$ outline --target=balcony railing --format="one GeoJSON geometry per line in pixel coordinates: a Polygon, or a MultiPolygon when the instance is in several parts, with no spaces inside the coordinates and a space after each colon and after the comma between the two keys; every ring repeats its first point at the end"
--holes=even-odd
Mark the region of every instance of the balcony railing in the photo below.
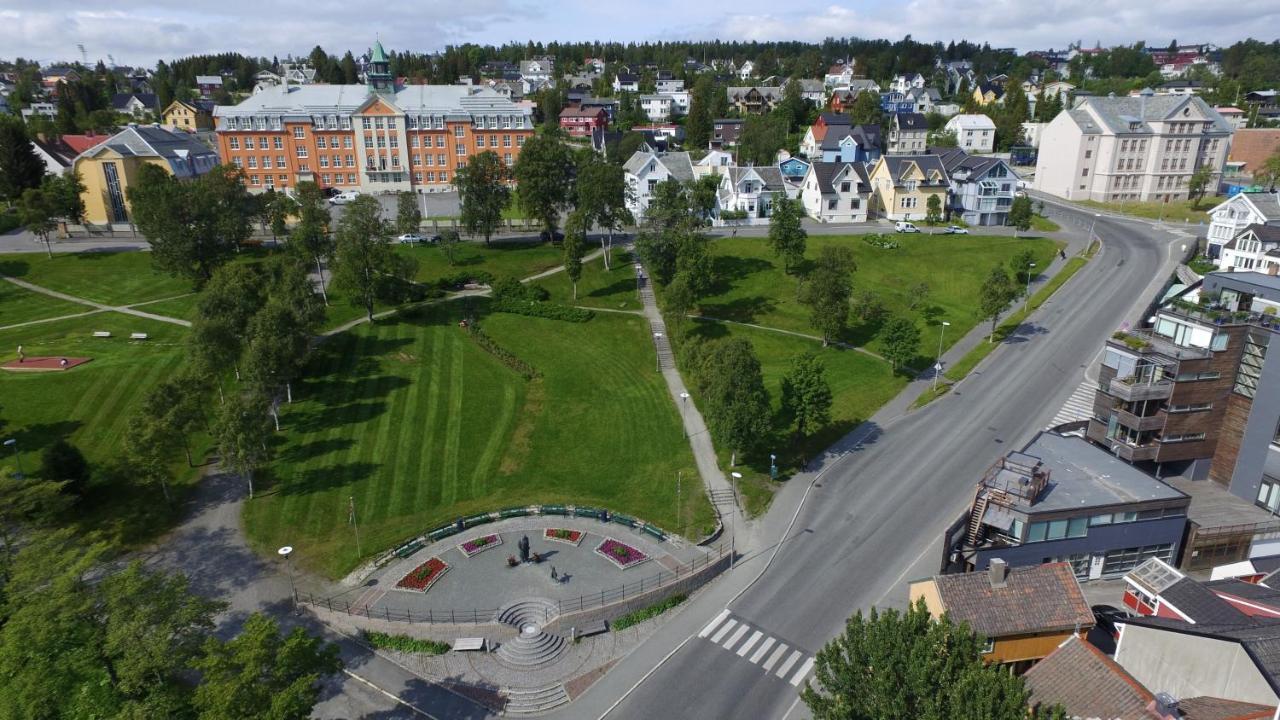
{"type": "Polygon", "coordinates": [[[1160,446],[1158,443],[1149,443],[1142,445],[1132,445],[1112,438],[1110,441],[1111,448],[1117,456],[1130,462],[1155,459],[1160,446]]]}
{"type": "Polygon", "coordinates": [[[1111,380],[1107,389],[1108,394],[1125,401],[1163,400],[1170,398],[1174,383],[1168,379],[1152,380],[1141,380],[1131,376],[1111,380]]]}
{"type": "Polygon", "coordinates": [[[1124,426],[1138,431],[1159,430],[1164,427],[1166,418],[1164,412],[1160,412],[1154,415],[1142,416],[1136,415],[1128,411],[1117,409],[1115,412],[1118,422],[1124,426]]]}

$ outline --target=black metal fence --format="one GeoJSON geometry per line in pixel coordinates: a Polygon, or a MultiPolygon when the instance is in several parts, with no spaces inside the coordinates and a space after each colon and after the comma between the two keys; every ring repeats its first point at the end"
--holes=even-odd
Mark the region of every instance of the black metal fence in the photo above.
{"type": "MultiPolygon", "coordinates": [[[[319,597],[311,593],[296,593],[297,602],[335,612],[390,622],[456,624],[478,624],[494,622],[500,608],[430,609],[395,608],[388,606],[374,608],[369,605],[353,605],[349,599],[338,597],[319,597]]],[[[726,558],[731,551],[721,545],[713,551],[674,568],[643,577],[634,582],[595,592],[582,594],[578,597],[555,601],[557,606],[557,616],[606,606],[661,589],[694,576],[726,558]]]]}

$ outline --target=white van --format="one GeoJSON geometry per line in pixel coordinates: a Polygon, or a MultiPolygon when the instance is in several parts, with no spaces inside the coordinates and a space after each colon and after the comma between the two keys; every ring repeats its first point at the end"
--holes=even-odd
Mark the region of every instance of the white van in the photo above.
{"type": "Polygon", "coordinates": [[[920,231],[913,223],[904,221],[899,221],[895,223],[895,231],[899,233],[919,233],[920,231]]]}
{"type": "Polygon", "coordinates": [[[361,194],[353,190],[347,190],[339,193],[330,198],[329,201],[331,205],[343,205],[353,201],[361,194]]]}

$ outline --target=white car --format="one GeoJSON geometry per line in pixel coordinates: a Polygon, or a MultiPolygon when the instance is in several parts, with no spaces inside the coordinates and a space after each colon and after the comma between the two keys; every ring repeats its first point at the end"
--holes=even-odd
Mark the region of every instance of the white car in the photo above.
{"type": "Polygon", "coordinates": [[[899,233],[918,233],[920,232],[919,228],[910,222],[902,221],[895,222],[895,231],[899,233]]]}
{"type": "Polygon", "coordinates": [[[953,225],[949,225],[943,230],[944,234],[969,234],[969,230],[961,226],[953,225]]]}
{"type": "Polygon", "coordinates": [[[399,243],[408,244],[417,244],[427,242],[427,238],[422,235],[414,233],[399,234],[396,239],[399,243]]]}
{"type": "Polygon", "coordinates": [[[344,191],[335,195],[328,200],[331,205],[343,205],[352,202],[361,195],[355,191],[344,191]]]}

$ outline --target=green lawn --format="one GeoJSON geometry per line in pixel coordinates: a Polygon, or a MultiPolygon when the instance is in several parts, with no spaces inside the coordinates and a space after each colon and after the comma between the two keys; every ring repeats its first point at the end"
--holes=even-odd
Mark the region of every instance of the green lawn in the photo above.
{"type": "Polygon", "coordinates": [[[1055,232],[1061,229],[1059,224],[1049,219],[1042,215],[1033,213],[1031,220],[1031,229],[1036,232],[1055,232]]]}
{"type": "Polygon", "coordinates": [[[1173,222],[1198,223],[1210,221],[1207,211],[1218,203],[1219,199],[1208,197],[1196,204],[1190,201],[1154,202],[1102,202],[1087,200],[1081,201],[1084,205],[1117,213],[1152,219],[1162,219],[1173,222]]]}
{"type": "Polygon", "coordinates": [[[141,305],[137,309],[143,311],[180,319],[194,320],[196,316],[196,310],[199,300],[199,293],[190,293],[185,295],[164,299],[157,302],[152,302],[141,305]]]}
{"type": "MultiPolygon", "coordinates": [[[[777,485],[769,480],[769,453],[777,454],[781,474],[788,475],[868,418],[906,386],[907,377],[892,373],[887,363],[860,352],[834,347],[822,348],[821,343],[774,332],[708,321],[692,321],[685,331],[710,338],[726,336],[746,338],[751,342],[761,363],[765,382],[773,407],[775,433],[755,457],[747,457],[736,469],[744,474],[740,487],[749,513],[755,515],[765,511],[777,485]],[[818,353],[824,363],[833,395],[831,422],[819,432],[802,443],[792,439],[789,419],[781,417],[781,381],[796,356],[809,351],[818,353]]],[[[719,452],[721,467],[728,469],[729,452],[719,452]]]]}
{"type": "Polygon", "coordinates": [[[0,328],[29,321],[63,316],[92,311],[91,307],[54,298],[19,287],[6,281],[0,281],[0,328]]]}
{"type": "Polygon", "coordinates": [[[560,247],[539,243],[494,243],[487,246],[482,242],[462,242],[454,245],[452,265],[443,248],[429,245],[407,246],[398,244],[395,251],[420,261],[416,278],[419,282],[428,283],[469,272],[484,271],[496,276],[511,276],[521,279],[562,264],[563,252],[560,247]]]}
{"type": "Polygon", "coordinates": [[[584,264],[583,274],[578,284],[578,298],[574,301],[571,282],[566,274],[558,273],[536,283],[549,291],[552,301],[604,309],[638,311],[643,307],[637,295],[635,272],[630,253],[614,248],[610,270],[605,272],[602,257],[584,264]]]}
{"type": "MultiPolygon", "coordinates": [[[[1041,267],[1049,262],[1059,245],[1048,239],[978,236],[896,234],[891,237],[901,246],[891,250],[866,244],[860,236],[809,236],[807,258],[812,261],[824,245],[840,245],[852,249],[858,266],[853,278],[855,293],[867,290],[879,296],[891,312],[900,312],[915,316],[922,328],[922,362],[927,364],[936,354],[938,321],[951,322],[943,344],[949,347],[979,321],[977,300],[982,281],[994,265],[1008,266],[1009,261],[1025,248],[1034,251],[1041,267]],[[929,285],[928,298],[911,311],[912,289],[921,281],[929,285]]],[[[783,273],[781,261],[775,257],[764,238],[722,238],[713,242],[714,266],[718,281],[714,294],[700,303],[703,315],[812,334],[808,308],[796,300],[797,280],[783,273]]],[[[854,321],[840,340],[875,351],[879,347],[876,329],[854,321]]]]}
{"type": "MultiPolygon", "coordinates": [[[[0,435],[17,439],[25,471],[32,472],[38,465],[40,451],[58,438],[65,438],[81,449],[98,473],[88,495],[76,510],[75,520],[84,530],[96,529],[127,543],[142,542],[167,527],[172,517],[158,488],[138,487],[105,470],[120,456],[124,436],[132,410],[151,386],[175,372],[183,360],[181,343],[185,330],[177,326],[114,313],[102,313],[91,316],[52,322],[0,332],[0,360],[13,360],[13,350],[21,343],[28,356],[44,355],[90,357],[92,362],[68,371],[37,373],[0,372],[0,435]],[[137,343],[126,339],[131,332],[147,332],[152,339],[137,343]],[[92,337],[93,331],[110,331],[114,336],[106,339],[92,337]]],[[[179,491],[193,482],[197,473],[181,461],[175,469],[179,491]]],[[[14,456],[6,451],[0,458],[0,467],[14,468],[14,456]]]]}
{"type": "MultiPolygon", "coordinates": [[[[639,318],[604,316],[579,324],[500,314],[482,317],[483,329],[500,344],[539,369],[544,377],[529,383],[479,348],[457,324],[462,303],[418,309],[332,338],[317,350],[304,381],[295,386],[295,403],[284,410],[276,463],[262,480],[263,494],[246,506],[245,525],[253,544],[264,552],[286,543],[294,545],[303,564],[330,576],[340,576],[358,563],[347,517],[348,497],[357,501],[364,554],[370,556],[431,527],[472,512],[535,502],[579,502],[606,506],[694,536],[709,527],[712,517],[674,408],[654,364],[647,328],[639,318]],[[676,519],[675,479],[683,471],[683,517],[676,519]]],[[[472,309],[483,313],[484,301],[471,301],[472,309]]]]}
{"type": "Polygon", "coordinates": [[[152,269],[151,255],[145,252],[121,251],[111,252],[60,253],[50,258],[46,254],[30,253],[0,256],[0,273],[19,278],[43,287],[105,304],[120,305],[174,297],[192,292],[192,283],[152,269]]]}

